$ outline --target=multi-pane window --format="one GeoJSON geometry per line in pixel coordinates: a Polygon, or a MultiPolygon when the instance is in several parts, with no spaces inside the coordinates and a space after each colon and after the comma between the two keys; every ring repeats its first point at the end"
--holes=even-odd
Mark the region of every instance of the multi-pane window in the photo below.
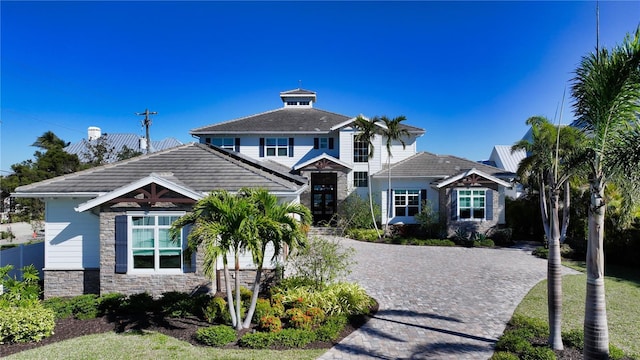
{"type": "Polygon", "coordinates": [[[394,190],[394,204],[395,216],[414,216],[420,212],[420,190],[394,190]]]}
{"type": "Polygon", "coordinates": [[[213,138],[212,140],[212,144],[221,148],[228,150],[234,151],[235,149],[235,139],[233,138],[213,138]]]}
{"type": "Polygon", "coordinates": [[[288,138],[265,138],[265,148],[267,156],[288,156],[288,138]]]}
{"type": "Polygon", "coordinates": [[[329,147],[329,139],[327,138],[319,138],[318,141],[318,147],[321,149],[328,149],[329,147]]]}
{"type": "Polygon", "coordinates": [[[368,162],[368,158],[369,148],[368,143],[365,141],[354,141],[354,162],[368,162]]]}
{"type": "Polygon", "coordinates": [[[356,187],[368,187],[368,172],[360,172],[356,171],[355,173],[354,171],[354,179],[353,186],[356,187]]]}
{"type": "Polygon", "coordinates": [[[131,249],[133,261],[133,269],[141,269],[152,270],[181,269],[182,265],[182,238],[172,241],[169,235],[169,229],[173,221],[177,220],[180,217],[176,215],[143,215],[137,216],[135,215],[130,217],[131,245],[131,249]]]}
{"type": "Polygon", "coordinates": [[[458,190],[458,213],[459,219],[485,219],[485,202],[486,190],[458,190]]]}

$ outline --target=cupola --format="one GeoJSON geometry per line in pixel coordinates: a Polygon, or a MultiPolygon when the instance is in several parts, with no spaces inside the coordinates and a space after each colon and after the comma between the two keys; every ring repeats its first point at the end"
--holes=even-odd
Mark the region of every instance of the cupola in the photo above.
{"type": "Polygon", "coordinates": [[[317,98],[315,92],[299,88],[293,90],[285,91],[280,93],[280,96],[283,102],[285,108],[312,108],[317,98]]]}

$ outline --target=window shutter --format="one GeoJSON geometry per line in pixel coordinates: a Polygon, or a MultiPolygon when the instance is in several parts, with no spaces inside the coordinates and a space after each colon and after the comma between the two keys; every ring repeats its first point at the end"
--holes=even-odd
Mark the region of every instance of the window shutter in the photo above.
{"type": "Polygon", "coordinates": [[[260,138],[259,141],[259,157],[264,157],[264,153],[265,149],[264,150],[265,144],[265,140],[264,138],[260,138]]]}
{"type": "Polygon", "coordinates": [[[427,190],[425,189],[421,189],[420,192],[421,203],[426,202],[427,198],[427,190]]]}
{"type": "Polygon", "coordinates": [[[314,149],[319,149],[319,138],[314,138],[314,149]]]}
{"type": "Polygon", "coordinates": [[[485,199],[485,219],[488,220],[493,220],[493,190],[489,189],[487,189],[485,193],[486,194],[485,199]]]}
{"type": "Polygon", "coordinates": [[[294,155],[294,138],[289,138],[289,157],[293,157],[294,155]]]}
{"type": "Polygon", "coordinates": [[[115,273],[126,273],[128,264],[127,265],[128,253],[128,243],[127,238],[128,234],[127,227],[128,219],[126,215],[120,215],[115,217],[115,273]]]}
{"type": "Polygon", "coordinates": [[[197,251],[192,251],[189,257],[189,251],[187,251],[188,247],[188,236],[192,229],[192,225],[187,225],[182,229],[183,243],[182,247],[183,249],[183,273],[192,273],[196,271],[196,257],[197,251]]]}
{"type": "Polygon", "coordinates": [[[329,144],[328,147],[329,145],[329,149],[333,149],[334,147],[334,140],[333,138],[329,138],[328,140],[329,144]]]}
{"type": "Polygon", "coordinates": [[[451,219],[454,221],[458,220],[457,219],[457,190],[453,189],[451,191],[451,219]]]}
{"type": "Polygon", "coordinates": [[[235,144],[234,148],[235,152],[240,152],[240,138],[235,138],[235,144]]]}

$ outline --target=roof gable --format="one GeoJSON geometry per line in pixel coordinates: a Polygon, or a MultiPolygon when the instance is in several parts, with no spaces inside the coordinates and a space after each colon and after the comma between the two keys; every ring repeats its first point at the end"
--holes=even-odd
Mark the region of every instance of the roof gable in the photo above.
{"type": "Polygon", "coordinates": [[[299,164],[294,167],[294,170],[303,170],[308,166],[314,170],[323,169],[336,169],[336,164],[338,168],[350,169],[353,167],[348,164],[340,160],[325,153],[322,154],[302,163],[299,164]]]}
{"type": "Polygon", "coordinates": [[[482,182],[481,178],[505,187],[511,187],[511,184],[505,181],[491,175],[485,173],[474,168],[463,172],[456,175],[443,180],[437,183],[436,186],[438,188],[442,188],[460,181],[462,181],[466,186],[471,185],[478,185],[482,182]]]}

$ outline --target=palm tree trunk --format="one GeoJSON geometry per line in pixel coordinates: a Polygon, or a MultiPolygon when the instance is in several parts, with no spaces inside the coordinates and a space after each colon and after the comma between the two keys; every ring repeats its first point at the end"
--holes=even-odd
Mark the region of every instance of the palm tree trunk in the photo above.
{"type": "Polygon", "coordinates": [[[570,205],[571,193],[570,184],[568,180],[564,184],[564,198],[563,215],[562,226],[560,234],[560,244],[564,243],[566,239],[566,236],[570,219],[570,205]]]}
{"type": "Polygon", "coordinates": [[[236,316],[236,329],[241,331],[242,327],[241,307],[240,284],[240,273],[239,256],[239,252],[235,250],[235,294],[236,316]]]}
{"type": "Polygon", "coordinates": [[[549,197],[550,203],[550,231],[548,261],[547,283],[548,287],[548,310],[550,333],[548,341],[550,347],[554,350],[563,350],[563,345],[561,336],[562,314],[562,275],[561,266],[560,243],[559,204],[559,192],[555,183],[551,183],[549,197]]]}
{"type": "Polygon", "coordinates": [[[233,304],[234,304],[233,299],[231,284],[231,279],[228,266],[227,255],[225,254],[223,258],[223,265],[225,281],[225,288],[227,296],[227,303],[231,319],[232,319],[232,326],[237,326],[237,320],[233,304]]]}
{"type": "Polygon", "coordinates": [[[379,239],[380,237],[375,216],[373,205],[371,182],[372,177],[371,174],[370,162],[368,162],[368,181],[367,185],[368,189],[369,201],[371,214],[374,227],[378,236],[379,239]]]}
{"type": "Polygon", "coordinates": [[[539,179],[540,187],[539,193],[540,195],[540,206],[542,222],[545,236],[547,243],[550,239],[551,233],[550,235],[549,212],[547,207],[546,188],[544,179],[544,175],[541,174],[539,179]]]}
{"type": "Polygon", "coordinates": [[[387,216],[385,230],[385,235],[390,235],[389,232],[389,227],[391,215],[391,206],[392,198],[391,183],[390,162],[390,155],[391,157],[390,153],[388,156],[387,163],[388,181],[387,202],[387,207],[386,212],[387,216]]]}
{"type": "MultiPolygon", "coordinates": [[[[260,284],[262,269],[263,265],[261,263],[257,268],[256,272],[256,276],[255,278],[250,306],[247,312],[243,325],[244,328],[249,328],[251,324],[252,318],[254,314],[260,289],[260,284]]],[[[264,248],[263,253],[264,255],[264,248]]]]}
{"type": "Polygon", "coordinates": [[[608,359],[609,351],[609,341],[606,308],[604,277],[604,263],[603,236],[605,211],[604,194],[605,183],[601,174],[596,174],[590,182],[591,197],[590,201],[588,227],[588,245],[586,259],[587,282],[584,327],[584,359],[588,360],[595,359],[608,359]]]}

